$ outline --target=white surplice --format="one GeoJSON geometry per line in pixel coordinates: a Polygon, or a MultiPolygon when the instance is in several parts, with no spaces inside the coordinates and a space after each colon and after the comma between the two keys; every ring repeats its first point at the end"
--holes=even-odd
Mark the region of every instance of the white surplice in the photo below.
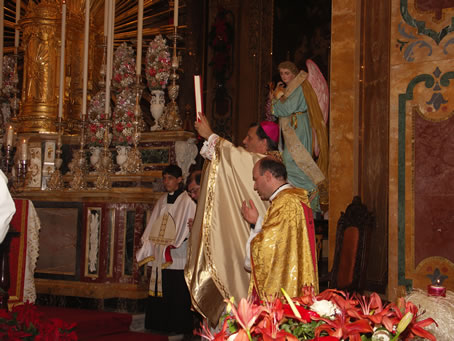
{"type": "Polygon", "coordinates": [[[0,244],[4,240],[9,228],[9,224],[16,210],[14,202],[11,196],[7,186],[8,180],[4,173],[0,169],[0,244]]]}

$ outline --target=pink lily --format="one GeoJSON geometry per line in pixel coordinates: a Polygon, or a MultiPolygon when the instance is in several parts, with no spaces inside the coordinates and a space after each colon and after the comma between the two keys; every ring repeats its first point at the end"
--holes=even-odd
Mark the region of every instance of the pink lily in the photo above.
{"type": "Polygon", "coordinates": [[[214,341],[218,341],[225,340],[226,334],[225,332],[227,327],[227,320],[224,321],[223,326],[221,331],[215,335],[212,334],[210,329],[206,320],[205,320],[203,324],[201,324],[201,331],[194,331],[194,334],[197,335],[201,336],[204,340],[214,341]]]}
{"type": "Polygon", "coordinates": [[[242,298],[238,304],[238,308],[234,306],[230,300],[225,300],[227,304],[231,307],[233,315],[234,315],[236,320],[246,332],[251,341],[251,331],[254,324],[257,319],[264,310],[265,308],[262,306],[256,305],[243,298],[242,298]]]}

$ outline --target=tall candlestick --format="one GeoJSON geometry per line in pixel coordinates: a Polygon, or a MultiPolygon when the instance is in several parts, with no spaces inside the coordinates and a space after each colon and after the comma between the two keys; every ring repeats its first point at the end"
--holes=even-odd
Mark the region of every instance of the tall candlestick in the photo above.
{"type": "Polygon", "coordinates": [[[61,119],[63,115],[63,102],[65,83],[64,85],[65,67],[65,50],[66,28],[66,2],[67,1],[63,0],[62,5],[62,12],[61,35],[61,42],[60,71],[59,94],[59,100],[58,117],[61,119]]]}
{"type": "Polygon", "coordinates": [[[141,74],[142,46],[142,42],[143,20],[144,2],[143,0],[139,0],[138,11],[138,18],[137,39],[137,53],[136,70],[136,74],[139,75],[141,74]]]}
{"type": "Polygon", "coordinates": [[[105,112],[108,116],[110,113],[110,90],[111,84],[112,66],[113,44],[113,35],[112,24],[114,15],[113,2],[108,0],[108,8],[107,43],[106,69],[106,95],[105,108],[105,112]]]}
{"type": "Polygon", "coordinates": [[[21,4],[21,0],[16,0],[16,16],[15,25],[16,23],[15,32],[15,41],[14,45],[16,50],[15,53],[17,53],[17,50],[19,46],[19,40],[20,36],[19,32],[18,25],[20,18],[20,12],[21,4]]]}
{"type": "Polygon", "coordinates": [[[177,27],[178,25],[178,12],[179,2],[178,0],[174,0],[174,26],[177,27]]]}
{"type": "Polygon", "coordinates": [[[21,149],[21,154],[20,160],[27,160],[28,156],[28,143],[26,139],[24,139],[22,140],[21,149]]]}
{"type": "Polygon", "coordinates": [[[0,0],[0,88],[4,87],[3,86],[3,60],[4,40],[4,0],[0,0]]]}
{"type": "Polygon", "coordinates": [[[85,13],[84,41],[84,53],[83,58],[84,62],[83,67],[83,88],[82,111],[82,120],[84,121],[86,116],[87,108],[87,99],[88,77],[88,50],[89,36],[90,14],[90,0],[86,0],[85,13]]]}
{"type": "Polygon", "coordinates": [[[8,146],[12,146],[13,144],[14,133],[14,129],[12,125],[9,125],[8,129],[7,130],[7,134],[6,145],[8,146]]]}

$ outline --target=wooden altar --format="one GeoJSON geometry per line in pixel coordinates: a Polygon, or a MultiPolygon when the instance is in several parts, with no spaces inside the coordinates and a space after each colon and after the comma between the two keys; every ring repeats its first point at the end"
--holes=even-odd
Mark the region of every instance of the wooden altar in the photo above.
{"type": "MultiPolygon", "coordinates": [[[[143,134],[139,147],[145,167],[143,174],[129,175],[111,174],[112,188],[108,190],[96,190],[92,184],[98,175],[93,172],[86,176],[88,188],[84,190],[72,190],[68,188],[56,191],[28,187],[14,197],[32,200],[41,221],[41,229],[39,239],[39,256],[35,273],[35,282],[39,304],[54,304],[102,309],[106,308],[118,310],[141,311],[148,292],[147,272],[142,268],[140,270],[135,260],[135,253],[140,247],[140,239],[155,202],[163,193],[161,170],[169,164],[179,164],[183,169],[181,153],[175,145],[193,137],[193,133],[182,131],[162,131],[143,134]]],[[[33,138],[44,147],[50,136],[35,135],[33,138]]],[[[68,173],[63,175],[66,186],[70,182],[72,175],[68,173]]]]}

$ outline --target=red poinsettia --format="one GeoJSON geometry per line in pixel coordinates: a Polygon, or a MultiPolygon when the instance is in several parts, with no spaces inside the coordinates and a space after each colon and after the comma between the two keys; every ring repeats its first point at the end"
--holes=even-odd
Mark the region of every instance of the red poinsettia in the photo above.
{"type": "Polygon", "coordinates": [[[55,340],[68,341],[77,340],[77,336],[74,330],[75,324],[70,324],[56,318],[50,319],[46,319],[37,309],[35,305],[26,302],[25,304],[14,307],[11,312],[4,310],[0,310],[0,340],[21,340],[28,339],[38,341],[51,341],[55,340]]]}

